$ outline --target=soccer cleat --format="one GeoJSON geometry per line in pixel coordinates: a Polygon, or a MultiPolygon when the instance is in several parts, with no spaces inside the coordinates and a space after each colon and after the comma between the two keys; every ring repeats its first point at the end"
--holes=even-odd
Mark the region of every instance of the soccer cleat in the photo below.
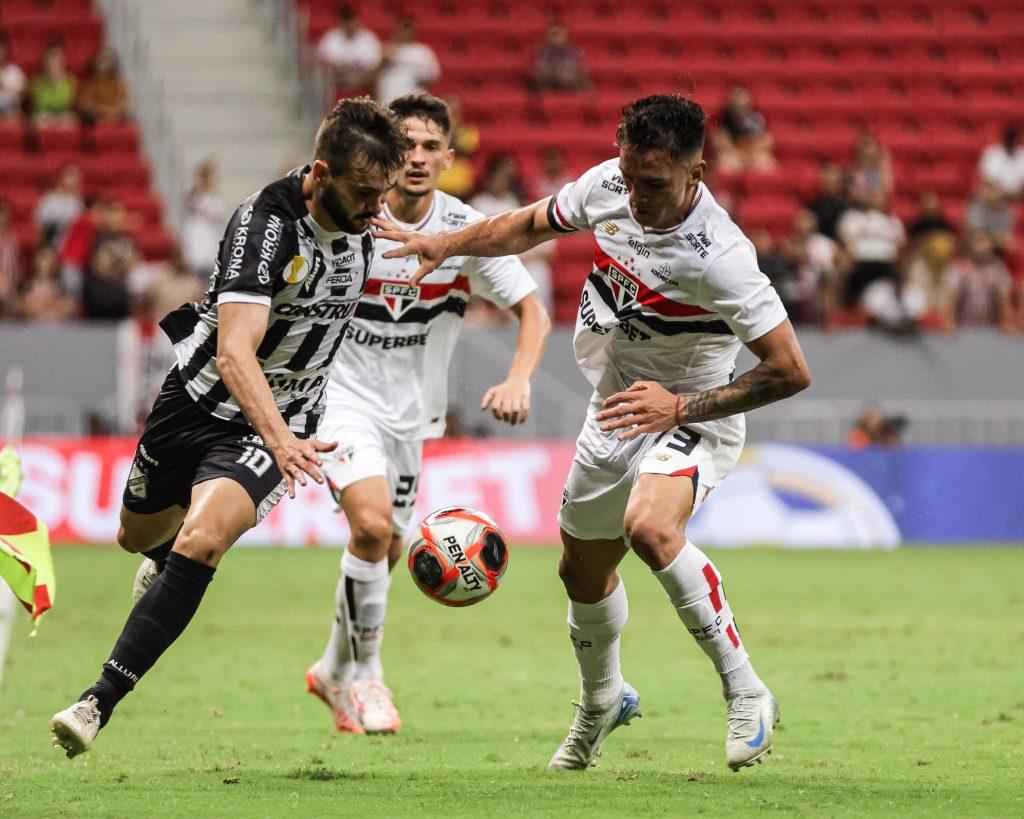
{"type": "Polygon", "coordinates": [[[625,682],[619,700],[605,711],[589,711],[574,701],[575,714],[566,739],[548,763],[548,771],[583,770],[595,765],[604,741],[613,730],[621,725],[628,725],[633,718],[642,716],[639,694],[625,682]]]}
{"type": "Polygon", "coordinates": [[[348,686],[333,686],[325,683],[317,662],[306,671],[307,691],[319,697],[332,711],[335,727],[339,732],[361,734],[365,733],[359,719],[358,711],[353,702],[348,686]]]}
{"type": "Polygon", "coordinates": [[[759,692],[738,694],[728,702],[728,732],[726,746],[727,766],[735,772],[742,768],[761,763],[766,755],[771,753],[773,730],[780,718],[779,707],[774,697],[768,689],[759,692]]]}
{"type": "Polygon", "coordinates": [[[0,451],[0,492],[13,498],[17,495],[22,481],[23,475],[20,456],[16,449],[10,446],[5,446],[0,451]]]}
{"type": "Polygon", "coordinates": [[[53,736],[53,745],[64,749],[68,758],[72,758],[77,755],[89,750],[99,730],[101,717],[96,697],[90,696],[85,699],[75,703],[54,715],[51,721],[51,732],[53,736]]]}
{"type": "Polygon", "coordinates": [[[156,580],[159,574],[156,562],[149,558],[145,558],[137,571],[133,584],[132,595],[132,601],[133,605],[138,602],[153,584],[156,580]]]}
{"type": "Polygon", "coordinates": [[[401,719],[394,705],[392,691],[379,679],[364,679],[352,683],[349,690],[352,701],[357,710],[362,727],[366,734],[387,733],[395,733],[402,725],[401,719]]]}

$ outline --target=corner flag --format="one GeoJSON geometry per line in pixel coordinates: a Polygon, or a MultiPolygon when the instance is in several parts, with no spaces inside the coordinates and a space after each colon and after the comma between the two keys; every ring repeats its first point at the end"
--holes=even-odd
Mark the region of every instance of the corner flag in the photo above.
{"type": "Polygon", "coordinates": [[[55,594],[55,581],[46,526],[17,501],[0,492],[0,575],[7,581],[15,595],[32,617],[35,626],[41,615],[51,607],[55,594]]]}

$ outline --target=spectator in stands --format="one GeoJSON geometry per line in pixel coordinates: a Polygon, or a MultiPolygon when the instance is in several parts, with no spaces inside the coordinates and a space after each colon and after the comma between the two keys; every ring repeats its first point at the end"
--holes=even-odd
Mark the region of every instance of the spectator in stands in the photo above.
{"type": "Polygon", "coordinates": [[[200,300],[203,294],[203,287],[199,279],[194,276],[179,248],[175,247],[165,263],[150,266],[148,280],[144,283],[141,294],[149,307],[153,318],[159,320],[185,302],[192,302],[200,300]]]}
{"type": "Polygon", "coordinates": [[[104,200],[97,211],[98,220],[93,239],[93,243],[82,286],[82,299],[85,317],[97,319],[116,320],[128,317],[131,308],[129,285],[129,278],[138,260],[135,244],[126,230],[127,214],[123,205],[115,200],[104,200]]]}
{"type": "Polygon", "coordinates": [[[796,321],[801,297],[797,273],[789,258],[777,246],[772,234],[763,227],[752,230],[750,237],[757,255],[758,265],[769,279],[779,295],[791,318],[796,321]]]}
{"type": "Polygon", "coordinates": [[[117,56],[109,47],[99,53],[94,62],[91,76],[83,84],[77,96],[77,107],[80,114],[86,122],[112,123],[123,122],[127,117],[131,98],[129,89],[121,76],[117,56]]]}
{"type": "Polygon", "coordinates": [[[197,166],[194,183],[185,204],[185,216],[182,226],[182,253],[186,263],[195,276],[204,279],[210,276],[218,251],[219,244],[228,215],[227,207],[217,194],[217,169],[213,160],[208,160],[197,166]]]}
{"type": "Polygon", "coordinates": [[[490,216],[520,207],[522,203],[521,185],[519,180],[518,165],[514,157],[507,153],[500,153],[492,157],[485,174],[484,182],[479,192],[468,203],[486,216],[490,216]]]}
{"type": "Polygon", "coordinates": [[[805,208],[798,211],[794,218],[792,231],[785,241],[784,252],[795,274],[795,286],[792,300],[793,310],[790,314],[796,321],[806,323],[819,323],[826,319],[835,308],[840,249],[836,242],[818,231],[817,220],[813,212],[805,208]]]}
{"type": "Polygon", "coordinates": [[[75,117],[72,108],[75,95],[76,85],[75,78],[67,70],[65,57],[62,47],[53,44],[46,50],[43,60],[41,72],[34,77],[31,84],[31,100],[33,113],[39,122],[56,121],[66,121],[75,117]]]}
{"type": "Polygon", "coordinates": [[[908,266],[907,274],[909,281],[923,295],[925,306],[924,325],[930,328],[948,330],[954,327],[946,320],[945,299],[945,286],[946,272],[956,250],[956,231],[951,222],[942,214],[941,201],[935,191],[926,191],[921,195],[918,214],[908,227],[912,256],[908,266]]]}
{"type": "Polygon", "coordinates": [[[838,240],[837,225],[839,220],[849,207],[842,168],[837,162],[827,161],[821,165],[820,189],[818,197],[809,203],[808,207],[817,219],[820,232],[833,240],[838,240]]]}
{"type": "Polygon", "coordinates": [[[333,78],[338,96],[351,96],[367,92],[371,86],[382,57],[381,44],[375,34],[361,25],[358,15],[353,7],[344,4],[338,11],[338,25],[325,33],[318,44],[318,56],[333,78]]]}
{"type": "Polygon", "coordinates": [[[862,450],[872,446],[881,446],[887,448],[893,448],[901,443],[902,434],[907,425],[907,418],[903,416],[886,416],[876,407],[868,407],[857,420],[847,439],[848,445],[855,450],[862,450]]]}
{"type": "Polygon", "coordinates": [[[427,91],[430,84],[436,81],[440,75],[440,68],[434,51],[426,44],[416,41],[414,35],[414,22],[410,19],[403,19],[396,24],[391,42],[385,45],[377,76],[377,100],[386,105],[398,97],[411,93],[427,91]]]}
{"type": "Polygon", "coordinates": [[[7,42],[0,34],[0,119],[20,115],[26,86],[26,78],[24,73],[18,65],[7,59],[7,42]]]}
{"type": "MultiPolygon", "coordinates": [[[[468,203],[487,217],[520,207],[523,201],[523,189],[518,170],[518,164],[512,155],[506,153],[493,156],[485,173],[483,187],[468,203]]],[[[553,243],[548,243],[521,254],[520,258],[538,285],[538,296],[549,310],[553,308],[551,277],[551,267],[556,249],[553,243]]],[[[493,321],[500,315],[485,300],[476,299],[471,303],[472,315],[466,314],[470,319],[478,322],[493,321]]]]}
{"type": "Polygon", "coordinates": [[[557,147],[548,147],[543,153],[542,158],[541,175],[531,183],[531,198],[537,200],[556,195],[567,183],[573,181],[573,177],[565,170],[562,152],[557,147]]]}
{"type": "Polygon", "coordinates": [[[724,173],[742,172],[749,169],[772,170],[776,164],[772,154],[772,139],[767,129],[764,115],[754,107],[752,98],[748,89],[738,86],[730,89],[725,106],[718,117],[722,129],[715,144],[718,163],[724,173]]]}
{"type": "Polygon", "coordinates": [[[1010,273],[1006,265],[998,255],[991,237],[986,232],[976,230],[968,233],[965,239],[965,252],[950,265],[946,283],[946,308],[950,323],[956,327],[975,326],[995,326],[1007,333],[1015,329],[1010,295],[1012,282],[1010,273]]]}
{"type": "Polygon", "coordinates": [[[451,95],[445,100],[448,105],[452,122],[450,144],[455,153],[453,161],[449,168],[441,172],[439,179],[439,187],[443,192],[465,199],[475,187],[475,174],[472,157],[479,148],[480,140],[479,128],[463,122],[461,98],[456,95],[451,95]]]}
{"type": "Polygon", "coordinates": [[[893,179],[891,159],[889,154],[877,139],[867,132],[862,132],[858,139],[854,161],[848,173],[847,191],[851,199],[865,201],[871,200],[880,195],[888,200],[893,191],[893,179]]]}
{"type": "Polygon", "coordinates": [[[1024,145],[1022,145],[1022,129],[1020,123],[1014,123],[1005,129],[1001,142],[990,146],[982,153],[979,164],[979,172],[982,178],[998,187],[1010,198],[1020,198],[1024,192],[1024,145]]]}
{"type": "Polygon", "coordinates": [[[583,49],[571,41],[568,30],[564,25],[553,24],[548,26],[544,42],[536,50],[533,61],[531,78],[533,89],[539,92],[551,91],[556,92],[571,92],[587,90],[590,86],[589,76],[585,66],[583,49]]]}
{"type": "Polygon", "coordinates": [[[78,217],[84,206],[82,195],[82,175],[77,165],[70,164],[63,167],[58,174],[56,185],[41,197],[37,205],[34,218],[42,243],[52,247],[59,246],[70,224],[78,217]]]}
{"type": "Polygon", "coordinates": [[[848,278],[843,296],[844,305],[849,308],[858,306],[866,288],[877,279],[897,283],[896,265],[905,241],[905,233],[901,221],[889,212],[887,195],[879,188],[870,195],[862,193],[854,208],[847,211],[840,220],[837,227],[838,234],[853,263],[853,267],[848,278]]]}
{"type": "Polygon", "coordinates": [[[0,201],[0,316],[4,315],[16,291],[21,276],[20,259],[20,252],[17,237],[11,229],[11,219],[10,206],[0,201]]]}
{"type": "Polygon", "coordinates": [[[992,239],[1000,252],[1010,252],[1013,246],[1013,235],[1016,219],[1013,207],[1004,191],[994,183],[983,179],[979,182],[974,196],[968,204],[965,214],[965,226],[968,231],[981,231],[987,233],[992,239]]]}
{"type": "Polygon", "coordinates": [[[59,322],[65,321],[75,316],[76,308],[74,299],[67,293],[61,280],[60,267],[56,252],[44,246],[38,248],[33,259],[31,273],[20,289],[14,303],[12,313],[15,317],[25,320],[59,322]]]}
{"type": "Polygon", "coordinates": [[[86,206],[68,226],[58,250],[62,281],[68,293],[76,297],[81,294],[82,281],[94,242],[94,238],[99,222],[99,214],[106,204],[102,198],[86,200],[86,206]]]}

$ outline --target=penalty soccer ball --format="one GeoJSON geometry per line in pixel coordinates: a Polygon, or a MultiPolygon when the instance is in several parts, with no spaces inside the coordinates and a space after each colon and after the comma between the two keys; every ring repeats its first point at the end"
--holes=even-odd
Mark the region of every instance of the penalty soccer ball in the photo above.
{"type": "Polygon", "coordinates": [[[470,508],[454,507],[437,511],[425,517],[413,534],[408,549],[408,566],[416,585],[430,598],[446,606],[462,607],[475,604],[485,599],[496,589],[508,565],[508,548],[502,531],[486,514],[470,508]]]}

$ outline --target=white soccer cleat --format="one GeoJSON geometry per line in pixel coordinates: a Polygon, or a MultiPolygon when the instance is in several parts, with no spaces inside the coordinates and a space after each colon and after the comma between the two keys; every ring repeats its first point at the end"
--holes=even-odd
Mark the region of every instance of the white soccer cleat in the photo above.
{"type": "Polygon", "coordinates": [[[574,770],[583,770],[595,765],[604,741],[613,730],[621,725],[628,725],[633,718],[642,716],[639,694],[628,683],[624,683],[623,689],[618,701],[605,711],[588,711],[578,703],[573,703],[576,708],[573,721],[566,739],[548,763],[548,771],[574,770]]]}
{"type": "Polygon", "coordinates": [[[395,733],[402,725],[401,719],[394,705],[392,691],[379,679],[365,679],[352,682],[349,690],[352,701],[358,712],[361,725],[366,734],[387,733],[395,733]]]}
{"type": "Polygon", "coordinates": [[[89,750],[100,728],[100,714],[96,697],[90,696],[83,700],[75,703],[54,715],[51,721],[51,732],[53,736],[53,745],[64,749],[68,758],[72,758],[77,755],[89,750]]]}
{"type": "Polygon", "coordinates": [[[765,689],[759,692],[739,694],[728,701],[728,732],[726,746],[727,766],[735,772],[742,768],[761,763],[766,755],[771,753],[774,726],[779,722],[780,716],[778,704],[769,690],[765,689]]]}
{"type": "Polygon", "coordinates": [[[306,675],[307,691],[315,695],[331,709],[335,727],[340,732],[361,734],[365,733],[359,718],[359,714],[352,699],[349,686],[332,685],[325,681],[325,676],[320,672],[319,661],[307,670],[306,675]]]}
{"type": "Polygon", "coordinates": [[[136,573],[133,585],[132,594],[132,600],[133,606],[146,593],[156,580],[159,574],[156,562],[149,558],[145,558],[136,573]]]}

